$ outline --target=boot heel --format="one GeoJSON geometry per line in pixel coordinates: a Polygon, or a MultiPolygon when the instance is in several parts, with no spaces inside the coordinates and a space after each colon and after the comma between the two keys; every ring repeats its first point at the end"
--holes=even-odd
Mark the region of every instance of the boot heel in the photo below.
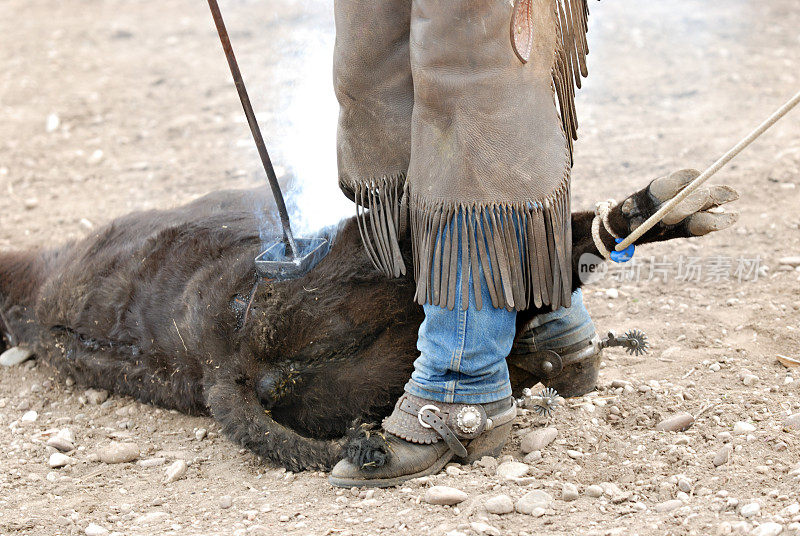
{"type": "Polygon", "coordinates": [[[509,436],[513,425],[513,421],[499,426],[481,435],[468,444],[467,449],[467,454],[462,463],[466,464],[470,464],[480,459],[485,456],[497,457],[504,447],[509,436]]]}

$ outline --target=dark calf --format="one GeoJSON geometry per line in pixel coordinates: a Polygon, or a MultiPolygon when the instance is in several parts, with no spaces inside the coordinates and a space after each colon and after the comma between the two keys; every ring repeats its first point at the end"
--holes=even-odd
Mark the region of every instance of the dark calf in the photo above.
{"type": "MultiPolygon", "coordinates": [[[[424,314],[413,301],[414,283],[408,278],[389,280],[374,270],[364,252],[356,223],[351,219],[341,224],[329,255],[304,277],[279,283],[263,282],[256,286],[253,260],[262,246],[257,215],[267,203],[261,191],[231,191],[215,193],[174,210],[137,213],[118,219],[83,241],[50,251],[0,253],[0,319],[4,345],[33,345],[37,354],[62,373],[87,386],[100,387],[147,402],[193,414],[212,413],[232,440],[289,469],[328,468],[341,458],[348,431],[357,423],[376,421],[389,411],[411,372],[416,354],[416,334],[424,314]],[[249,303],[246,318],[239,303],[249,303]]],[[[664,178],[675,183],[670,189],[657,181],[616,208],[609,219],[617,234],[628,234],[630,226],[677,192],[686,181],[664,178]]],[[[645,240],[663,240],[705,233],[688,221],[735,197],[731,194],[698,204],[682,222],[654,229],[645,240]]],[[[592,212],[573,213],[574,261],[587,252],[598,254],[590,234],[592,212]]],[[[732,224],[714,216],[704,232],[732,224]]],[[[519,314],[520,328],[540,311],[532,310],[519,314]]],[[[608,248],[614,240],[603,232],[608,248]]]]}

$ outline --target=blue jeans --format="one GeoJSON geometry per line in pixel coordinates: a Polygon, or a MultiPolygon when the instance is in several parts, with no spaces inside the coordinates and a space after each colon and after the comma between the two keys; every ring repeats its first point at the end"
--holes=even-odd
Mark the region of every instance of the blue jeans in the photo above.
{"type": "MultiPolygon", "coordinates": [[[[415,360],[413,375],[405,387],[406,392],[425,399],[448,403],[489,403],[508,397],[512,392],[506,358],[511,351],[516,329],[516,311],[493,308],[485,278],[480,276],[483,307],[480,311],[475,308],[474,273],[469,273],[469,303],[465,311],[458,305],[452,310],[429,304],[424,305],[425,319],[419,329],[417,347],[421,355],[415,360]]],[[[594,326],[584,306],[580,289],[573,293],[571,306],[538,316],[534,324],[534,334],[537,350],[568,346],[594,334],[594,326]]],[[[456,287],[456,297],[461,293],[460,267],[456,287]]],[[[459,246],[459,267],[461,250],[459,246]]]]}

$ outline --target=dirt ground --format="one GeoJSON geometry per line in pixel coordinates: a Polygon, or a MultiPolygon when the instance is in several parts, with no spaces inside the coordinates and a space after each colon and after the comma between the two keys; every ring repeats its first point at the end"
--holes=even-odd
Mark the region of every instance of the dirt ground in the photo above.
{"type": "MultiPolygon", "coordinates": [[[[800,269],[780,264],[779,258],[800,255],[800,111],[795,111],[715,179],[738,188],[740,221],[735,228],[704,239],[641,248],[637,255],[641,272],[610,276],[586,288],[587,304],[599,330],[639,328],[648,333],[654,352],[642,358],[607,350],[598,393],[570,401],[549,422],[527,411],[519,418],[503,461],[526,459],[528,475],[509,481],[497,475],[492,464],[456,468],[398,489],[354,493],[333,489],[321,473],[289,474],[266,465],[222,437],[212,419],[183,416],[112,395],[106,402],[56,378],[52,370],[33,361],[0,372],[0,534],[296,534],[300,535],[451,534],[659,534],[799,534],[800,430],[787,426],[786,417],[800,412],[800,369],[781,366],[778,355],[800,358],[800,269]],[[504,494],[514,502],[536,489],[553,498],[533,515],[487,513],[486,500],[504,494]],[[71,464],[51,470],[46,439],[68,427],[76,439],[71,464]],[[137,443],[140,462],[111,465],[97,461],[97,450],[113,439],[137,443]],[[426,490],[436,484],[464,490],[468,499],[453,507],[425,503],[426,490]],[[555,441],[524,458],[520,439],[546,425],[559,429],[555,441]],[[697,418],[684,433],[656,430],[656,423],[682,411],[697,418]],[[181,458],[189,466],[176,482],[164,483],[165,468],[181,458]],[[566,502],[564,484],[575,484],[579,498],[566,502]],[[730,444],[728,461],[715,468],[713,458],[722,457],[730,444]],[[658,263],[660,277],[652,277],[651,255],[658,263]]],[[[96,225],[135,209],[172,206],[215,189],[252,186],[263,176],[205,4],[183,0],[5,0],[0,33],[0,248],[22,248],[85,236],[96,225]]],[[[723,8],[701,0],[646,2],[620,0],[591,4],[590,75],[577,101],[581,124],[574,171],[575,207],[629,193],[671,169],[706,166],[800,88],[800,12],[793,0],[730,0],[723,8]]],[[[321,216],[334,218],[347,205],[327,204],[336,188],[332,156],[335,113],[330,90],[330,53],[333,40],[332,2],[229,0],[222,5],[257,110],[276,161],[305,182],[308,206],[326,207],[321,216]]]]}

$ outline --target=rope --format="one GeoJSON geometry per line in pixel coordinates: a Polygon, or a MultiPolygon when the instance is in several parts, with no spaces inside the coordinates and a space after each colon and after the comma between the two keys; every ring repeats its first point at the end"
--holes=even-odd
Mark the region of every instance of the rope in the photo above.
{"type": "Polygon", "coordinates": [[[800,101],[800,91],[766,120],[695,179],[690,183],[673,198],[616,246],[616,251],[622,251],[633,243],[663,219],[678,204],[686,198],[748,146],[796,106],[800,101]]]}
{"type": "Polygon", "coordinates": [[[592,233],[592,237],[595,245],[598,250],[605,259],[610,261],[613,260],[610,252],[604,244],[600,235],[600,223],[602,222],[604,227],[609,234],[616,238],[620,238],[612,229],[608,221],[608,216],[611,208],[617,205],[616,200],[610,199],[603,202],[598,202],[595,207],[595,216],[593,220],[591,229],[592,233]]]}

